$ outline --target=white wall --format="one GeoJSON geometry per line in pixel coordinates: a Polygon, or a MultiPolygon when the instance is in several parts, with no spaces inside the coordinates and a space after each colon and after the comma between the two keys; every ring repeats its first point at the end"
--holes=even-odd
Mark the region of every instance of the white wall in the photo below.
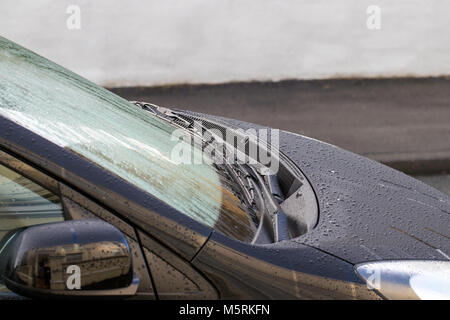
{"type": "Polygon", "coordinates": [[[0,0],[0,34],[98,83],[108,86],[153,85],[187,83],[218,83],[232,81],[332,78],[337,77],[437,76],[450,74],[450,1],[446,0],[281,0],[146,0],[57,0],[0,0]],[[366,8],[372,4],[380,5],[382,11],[381,30],[368,30],[366,26],[366,8]],[[66,26],[67,14],[66,9],[71,3],[81,7],[81,30],[68,30],[66,26]]]}

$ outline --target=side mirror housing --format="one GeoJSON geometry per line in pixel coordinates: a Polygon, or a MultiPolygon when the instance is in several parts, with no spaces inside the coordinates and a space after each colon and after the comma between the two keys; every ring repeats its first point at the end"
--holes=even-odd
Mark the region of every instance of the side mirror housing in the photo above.
{"type": "Polygon", "coordinates": [[[27,297],[36,298],[126,297],[136,294],[139,280],[133,272],[131,253],[125,237],[120,231],[111,225],[101,220],[87,219],[38,225],[14,231],[5,236],[0,244],[0,272],[6,285],[11,291],[27,297]]]}

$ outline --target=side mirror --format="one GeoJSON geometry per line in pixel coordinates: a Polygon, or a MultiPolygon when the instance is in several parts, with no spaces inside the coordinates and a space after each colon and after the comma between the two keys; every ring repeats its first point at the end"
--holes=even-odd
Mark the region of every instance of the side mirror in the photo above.
{"type": "Polygon", "coordinates": [[[24,296],[34,298],[43,298],[120,297],[132,296],[136,293],[139,281],[133,272],[131,253],[125,237],[118,229],[103,221],[87,219],[38,225],[14,231],[5,236],[0,244],[0,273],[6,286],[12,291],[24,296]]]}

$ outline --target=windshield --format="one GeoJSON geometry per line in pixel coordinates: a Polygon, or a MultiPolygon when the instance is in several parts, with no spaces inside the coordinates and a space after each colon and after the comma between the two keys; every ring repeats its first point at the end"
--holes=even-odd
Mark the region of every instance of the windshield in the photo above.
{"type": "MultiPolygon", "coordinates": [[[[170,138],[175,128],[162,120],[138,108],[127,101],[59,66],[5,39],[0,37],[0,114],[49,140],[86,158],[165,202],[195,220],[236,239],[249,241],[253,238],[256,228],[241,202],[231,190],[230,183],[213,165],[180,163],[171,160],[171,153],[174,147],[181,142],[170,138]]],[[[193,152],[201,153],[201,149],[194,149],[193,152]]]]}

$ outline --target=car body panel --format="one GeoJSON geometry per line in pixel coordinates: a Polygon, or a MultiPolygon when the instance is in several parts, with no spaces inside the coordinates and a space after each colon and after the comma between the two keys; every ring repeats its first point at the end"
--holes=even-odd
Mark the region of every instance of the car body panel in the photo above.
{"type": "MultiPolygon", "coordinates": [[[[372,160],[320,141],[289,132],[280,131],[280,151],[289,157],[302,171],[314,189],[319,203],[319,223],[312,231],[290,241],[297,243],[309,245],[354,264],[368,261],[408,259],[437,260],[450,260],[450,197],[415,179],[372,160]]],[[[231,127],[244,129],[265,127],[246,122],[190,112],[185,113],[218,122],[231,127]]]]}
{"type": "Polygon", "coordinates": [[[366,285],[354,274],[352,265],[337,258],[308,246],[286,241],[271,245],[253,245],[240,242],[226,237],[214,231],[211,237],[192,262],[202,272],[217,286],[222,299],[381,299],[376,293],[368,289],[366,285]]]}

